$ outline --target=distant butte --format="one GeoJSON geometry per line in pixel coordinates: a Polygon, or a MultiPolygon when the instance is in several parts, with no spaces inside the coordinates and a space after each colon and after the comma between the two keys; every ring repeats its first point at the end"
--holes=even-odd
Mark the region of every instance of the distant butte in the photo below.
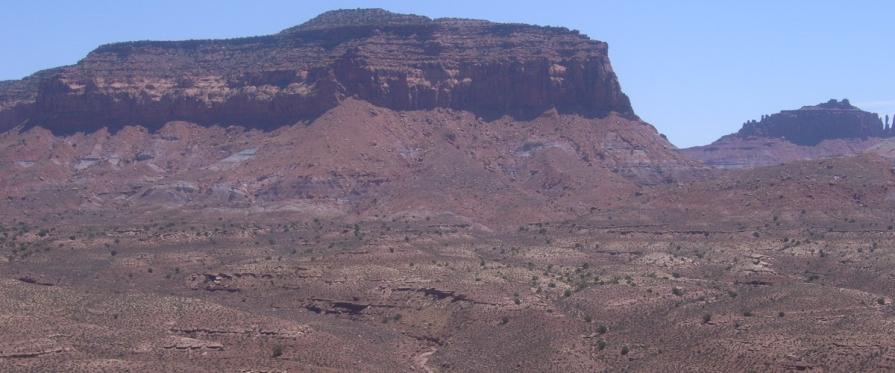
{"type": "Polygon", "coordinates": [[[874,137],[886,137],[890,134],[886,130],[883,123],[877,114],[866,112],[854,106],[846,99],[839,101],[832,99],[827,102],[812,106],[805,106],[796,110],[786,110],[779,113],[762,117],[761,121],[754,121],[746,122],[743,127],[735,136],[742,138],[753,137],[764,137],[781,138],[798,145],[816,145],[824,140],[833,139],[865,138],[874,137]]]}
{"type": "Polygon", "coordinates": [[[760,120],[748,120],[738,132],[723,137],[709,145],[683,149],[684,154],[712,166],[723,168],[747,168],[770,165],[799,160],[818,159],[858,154],[885,139],[894,135],[886,117],[885,123],[877,114],[864,111],[854,106],[846,98],[840,101],[832,99],[827,102],[794,110],[785,110],[775,114],[762,116],[760,120]]]}

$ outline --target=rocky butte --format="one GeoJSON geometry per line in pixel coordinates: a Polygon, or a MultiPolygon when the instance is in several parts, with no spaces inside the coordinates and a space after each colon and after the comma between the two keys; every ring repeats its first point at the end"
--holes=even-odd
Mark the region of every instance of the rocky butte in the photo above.
{"type": "Polygon", "coordinates": [[[271,128],[318,116],[350,97],[395,110],[450,108],[470,111],[486,117],[508,113],[526,117],[554,107],[561,113],[572,112],[594,116],[615,112],[634,119],[629,99],[621,90],[607,54],[607,44],[565,28],[496,23],[463,19],[432,19],[421,16],[395,14],[379,9],[330,11],[300,25],[273,35],[225,40],[153,41],[126,42],[101,46],[75,65],[43,71],[20,81],[0,82],[0,130],[20,125],[45,127],[58,134],[107,128],[114,130],[133,123],[155,130],[172,119],[204,124],[236,124],[257,128],[271,128]]]}
{"type": "Polygon", "coordinates": [[[763,115],[760,121],[753,120],[746,122],[738,132],[723,137],[710,145],[694,147],[682,150],[684,154],[712,166],[726,168],[745,168],[777,164],[797,160],[825,158],[857,154],[877,144],[884,139],[893,136],[888,120],[884,123],[877,114],[864,111],[854,106],[846,99],[839,101],[832,99],[827,102],[794,110],[786,110],[770,115],[763,115]]]}
{"type": "Polygon", "coordinates": [[[50,204],[55,208],[73,208],[82,204],[207,208],[213,206],[299,209],[311,213],[391,214],[412,210],[434,213],[448,211],[473,220],[486,217],[499,222],[584,211],[606,203],[616,203],[642,185],[668,183],[688,175],[695,163],[687,160],[650,125],[638,119],[610,64],[607,44],[568,29],[461,19],[435,19],[371,9],[331,11],[274,35],[225,40],[145,41],[102,45],[74,65],[43,71],[21,80],[0,82],[0,149],[3,195],[15,198],[45,192],[69,202],[50,204]]]}

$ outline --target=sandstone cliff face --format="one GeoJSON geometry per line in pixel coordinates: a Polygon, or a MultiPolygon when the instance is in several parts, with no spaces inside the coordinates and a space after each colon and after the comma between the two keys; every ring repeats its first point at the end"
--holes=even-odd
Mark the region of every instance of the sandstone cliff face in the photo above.
{"type": "Polygon", "coordinates": [[[788,110],[775,114],[763,116],[760,121],[748,121],[737,133],[725,136],[709,145],[690,148],[681,150],[685,155],[711,166],[721,168],[747,168],[771,165],[800,160],[817,159],[854,155],[862,152],[878,143],[882,138],[891,136],[892,130],[886,127],[877,114],[866,112],[850,104],[848,100],[832,100],[813,106],[805,106],[796,110],[788,110]]]}
{"type": "Polygon", "coordinates": [[[131,123],[157,129],[170,120],[182,120],[205,124],[236,124],[258,128],[270,128],[315,118],[350,96],[395,110],[414,110],[441,107],[470,111],[486,118],[507,114],[530,117],[552,107],[563,113],[603,116],[613,111],[634,118],[628,98],[622,92],[607,55],[607,45],[567,29],[455,19],[438,19],[389,13],[381,10],[329,11],[304,24],[273,35],[240,39],[118,43],[99,47],[76,65],[56,69],[16,82],[0,83],[0,129],[24,124],[46,127],[57,133],[90,131],[105,127],[115,130],[131,123]]]}

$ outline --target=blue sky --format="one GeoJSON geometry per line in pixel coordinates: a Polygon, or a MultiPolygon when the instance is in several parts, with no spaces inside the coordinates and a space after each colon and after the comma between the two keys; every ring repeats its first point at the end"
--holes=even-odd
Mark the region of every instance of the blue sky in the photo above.
{"type": "Polygon", "coordinates": [[[234,37],[267,34],[298,24],[326,10],[340,8],[377,7],[435,17],[461,17],[568,27],[609,43],[612,62],[625,92],[631,97],[635,111],[681,147],[705,144],[738,129],[742,122],[765,114],[837,98],[847,98],[868,111],[892,115],[895,108],[895,1],[794,0],[786,1],[637,1],[633,0],[549,1],[407,1],[309,1],[159,0],[151,2],[125,1],[26,1],[6,2],[0,15],[0,79],[17,79],[43,68],[74,63],[102,43],[133,40],[167,40],[234,37]]]}

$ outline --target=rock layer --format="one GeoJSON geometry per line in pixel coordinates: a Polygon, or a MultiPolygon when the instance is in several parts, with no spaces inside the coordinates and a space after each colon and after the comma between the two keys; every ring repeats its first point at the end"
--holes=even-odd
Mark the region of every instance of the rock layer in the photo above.
{"type": "Polygon", "coordinates": [[[133,123],[155,129],[174,119],[206,124],[236,124],[257,128],[271,128],[317,117],[350,96],[396,110],[413,110],[443,107],[471,111],[483,117],[497,117],[506,114],[531,117],[554,106],[559,112],[598,116],[614,112],[633,118],[634,114],[627,97],[622,92],[607,55],[608,45],[567,29],[460,19],[438,19],[390,13],[382,10],[344,10],[325,13],[307,22],[274,35],[225,40],[153,41],[110,44],[99,47],[75,65],[42,72],[21,81],[0,82],[0,129],[26,124],[46,127],[57,133],[90,131],[105,127],[114,130],[133,123]]]}

